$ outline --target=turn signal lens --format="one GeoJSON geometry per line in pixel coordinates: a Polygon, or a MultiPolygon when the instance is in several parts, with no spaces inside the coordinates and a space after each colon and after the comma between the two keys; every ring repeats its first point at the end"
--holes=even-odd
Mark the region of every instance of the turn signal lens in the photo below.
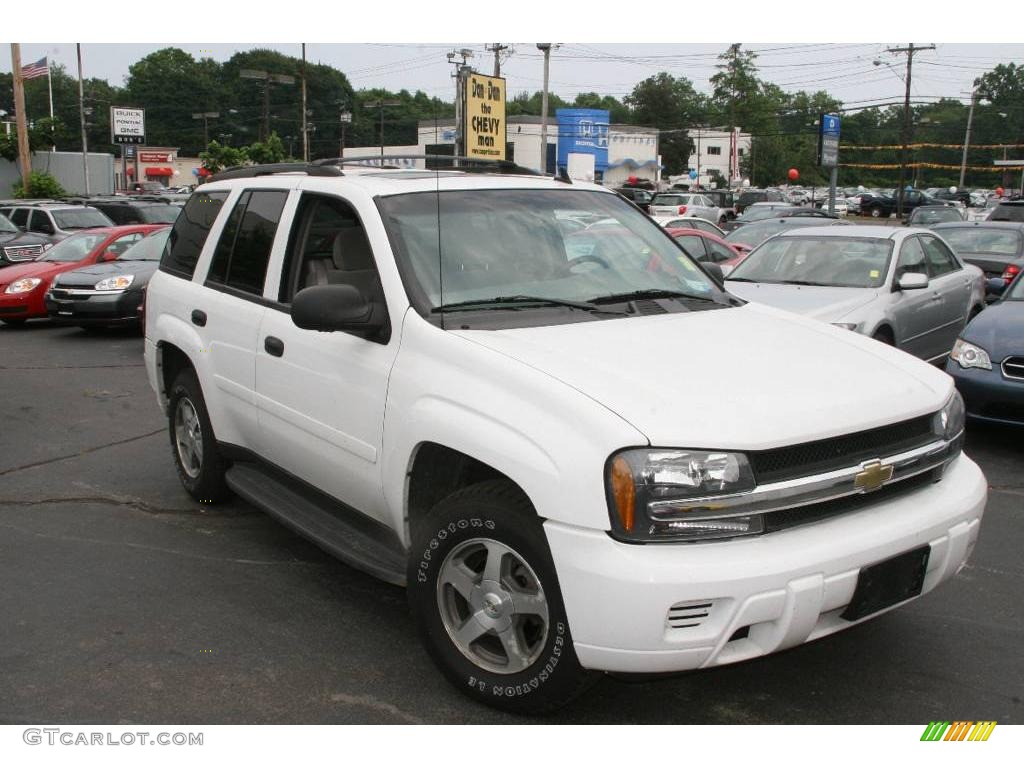
{"type": "Polygon", "coordinates": [[[632,468],[623,457],[617,457],[613,460],[610,470],[610,484],[615,507],[624,531],[632,533],[635,523],[635,514],[636,492],[632,468]]]}

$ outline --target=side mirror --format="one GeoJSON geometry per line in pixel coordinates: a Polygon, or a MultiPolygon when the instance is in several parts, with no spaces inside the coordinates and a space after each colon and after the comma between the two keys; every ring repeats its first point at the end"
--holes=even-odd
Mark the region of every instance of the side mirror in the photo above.
{"type": "Polygon", "coordinates": [[[106,251],[100,256],[100,261],[105,262],[113,261],[118,258],[117,254],[110,251],[106,251]]]}
{"type": "Polygon", "coordinates": [[[925,289],[929,284],[929,280],[928,276],[920,273],[915,273],[910,272],[902,274],[897,284],[898,289],[903,291],[910,290],[925,289]]]}
{"type": "Polygon", "coordinates": [[[1004,291],[1006,287],[1006,281],[1002,278],[989,278],[986,282],[986,289],[987,293],[1001,295],[1004,291]]]}
{"type": "Polygon", "coordinates": [[[294,298],[291,311],[292,320],[297,327],[321,332],[348,331],[371,337],[379,336],[387,327],[386,311],[382,304],[371,303],[355,286],[343,284],[334,284],[308,287],[299,291],[294,298]]]}

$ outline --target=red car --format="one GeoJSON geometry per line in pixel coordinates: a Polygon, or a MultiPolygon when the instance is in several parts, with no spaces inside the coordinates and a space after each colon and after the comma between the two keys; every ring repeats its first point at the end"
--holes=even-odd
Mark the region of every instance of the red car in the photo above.
{"type": "Polygon", "coordinates": [[[722,269],[724,274],[727,274],[744,259],[749,250],[738,249],[732,244],[712,234],[699,230],[687,228],[666,228],[667,232],[680,243],[686,252],[698,261],[718,264],[722,269]]]}
{"type": "Polygon", "coordinates": [[[18,325],[29,319],[49,316],[43,298],[55,276],[64,272],[106,261],[114,260],[129,247],[150,233],[167,225],[132,225],[90,229],[73,235],[58,243],[37,260],[4,268],[0,273],[0,322],[10,325],[18,325]]]}

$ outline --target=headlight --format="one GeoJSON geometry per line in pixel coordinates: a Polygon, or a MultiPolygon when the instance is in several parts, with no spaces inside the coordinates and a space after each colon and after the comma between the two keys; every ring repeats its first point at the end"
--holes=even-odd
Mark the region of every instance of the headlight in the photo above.
{"type": "Polygon", "coordinates": [[[991,370],[992,366],[990,358],[987,352],[980,347],[966,342],[962,339],[958,338],[953,347],[950,357],[960,365],[963,369],[975,368],[979,368],[987,370],[991,370]]]}
{"type": "Polygon", "coordinates": [[[852,331],[856,331],[859,325],[855,323],[843,323],[835,322],[830,325],[852,331]]]}
{"type": "Polygon", "coordinates": [[[53,247],[54,243],[44,243],[42,249],[44,253],[48,251],[49,249],[53,247]]]}
{"type": "Polygon", "coordinates": [[[965,425],[965,408],[963,399],[959,392],[956,389],[941,411],[936,414],[933,421],[933,432],[938,436],[948,441],[952,441],[963,432],[965,425]]]}
{"type": "Polygon", "coordinates": [[[640,542],[705,540],[763,533],[763,522],[760,515],[716,514],[715,498],[751,491],[756,485],[747,457],[739,453],[674,449],[629,449],[612,456],[607,465],[607,493],[613,531],[619,538],[640,542]]]}
{"type": "Polygon", "coordinates": [[[5,294],[17,294],[30,292],[38,286],[43,281],[38,278],[22,278],[11,283],[5,290],[5,294]]]}
{"type": "Polygon", "coordinates": [[[95,290],[105,291],[108,290],[123,290],[129,287],[133,283],[134,275],[119,275],[114,277],[106,278],[95,284],[95,290]]]}

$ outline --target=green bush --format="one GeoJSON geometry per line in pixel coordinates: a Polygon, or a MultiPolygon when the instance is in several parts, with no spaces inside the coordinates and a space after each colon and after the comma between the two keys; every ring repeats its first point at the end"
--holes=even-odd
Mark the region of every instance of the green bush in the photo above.
{"type": "Polygon", "coordinates": [[[63,197],[67,194],[56,178],[49,174],[32,171],[29,175],[27,192],[20,181],[13,186],[13,194],[15,198],[46,199],[63,197]]]}

